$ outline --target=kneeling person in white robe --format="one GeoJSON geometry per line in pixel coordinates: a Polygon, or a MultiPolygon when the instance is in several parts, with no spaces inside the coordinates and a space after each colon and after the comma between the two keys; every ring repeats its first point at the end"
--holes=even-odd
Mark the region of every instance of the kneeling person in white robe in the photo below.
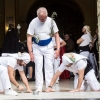
{"type": "Polygon", "coordinates": [[[7,53],[3,53],[2,56],[1,58],[0,56],[0,62],[2,66],[2,67],[6,67],[8,70],[9,77],[11,82],[17,87],[19,91],[23,91],[24,89],[24,87],[19,84],[16,80],[14,76],[14,70],[18,69],[20,75],[24,84],[25,84],[26,88],[26,92],[31,93],[32,91],[30,88],[29,83],[28,85],[28,81],[25,75],[23,68],[23,66],[27,66],[25,65],[30,62],[30,57],[28,53],[17,53],[11,54],[7,53]]]}
{"type": "Polygon", "coordinates": [[[62,57],[62,63],[59,68],[58,70],[52,79],[52,80],[46,91],[47,92],[48,92],[52,91],[52,87],[56,80],[61,74],[65,69],[74,73],[75,74],[74,85],[74,89],[69,92],[78,92],[84,90],[85,90],[85,86],[84,81],[88,81],[87,82],[90,86],[92,90],[96,91],[100,90],[100,85],[97,79],[96,78],[93,68],[91,66],[87,66],[89,65],[88,63],[88,59],[85,57],[81,55],[74,53],[65,53],[62,57]]]}

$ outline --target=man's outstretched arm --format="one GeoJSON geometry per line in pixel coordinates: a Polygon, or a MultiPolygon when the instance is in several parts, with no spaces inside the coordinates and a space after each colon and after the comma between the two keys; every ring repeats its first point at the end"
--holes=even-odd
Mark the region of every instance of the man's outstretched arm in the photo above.
{"type": "Polygon", "coordinates": [[[58,70],[53,77],[50,84],[46,90],[46,92],[52,92],[52,87],[56,81],[59,76],[60,76],[62,72],[61,72],[58,70]]]}
{"type": "Polygon", "coordinates": [[[29,87],[28,81],[25,75],[24,71],[19,71],[21,77],[23,82],[25,85],[27,89],[27,91],[25,91],[31,93],[33,91],[30,89],[30,85],[29,87]]]}

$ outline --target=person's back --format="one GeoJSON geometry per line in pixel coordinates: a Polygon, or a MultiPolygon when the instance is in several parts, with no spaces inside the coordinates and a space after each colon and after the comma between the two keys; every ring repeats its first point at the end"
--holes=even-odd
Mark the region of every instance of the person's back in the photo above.
{"type": "Polygon", "coordinates": [[[14,68],[15,67],[17,66],[17,60],[15,58],[11,57],[0,57],[0,64],[6,67],[8,67],[8,65],[14,68]]]}

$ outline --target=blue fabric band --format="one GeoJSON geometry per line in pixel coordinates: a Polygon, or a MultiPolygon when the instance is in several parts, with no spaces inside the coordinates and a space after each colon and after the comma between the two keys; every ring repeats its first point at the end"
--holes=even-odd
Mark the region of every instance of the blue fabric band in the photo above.
{"type": "Polygon", "coordinates": [[[35,37],[33,37],[32,40],[33,42],[41,46],[46,46],[47,45],[51,42],[52,38],[51,38],[44,40],[39,40],[38,44],[35,37]]]}

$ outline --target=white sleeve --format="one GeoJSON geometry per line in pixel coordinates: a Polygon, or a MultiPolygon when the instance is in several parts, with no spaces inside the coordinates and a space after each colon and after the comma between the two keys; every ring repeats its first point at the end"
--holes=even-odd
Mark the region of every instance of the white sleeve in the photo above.
{"type": "Polygon", "coordinates": [[[83,35],[81,37],[84,41],[86,37],[83,35]]]}
{"type": "Polygon", "coordinates": [[[62,63],[59,68],[58,70],[61,72],[62,72],[66,69],[68,68],[62,63]]]}
{"type": "Polygon", "coordinates": [[[27,30],[27,34],[34,35],[34,24],[32,20],[30,24],[29,25],[29,26],[27,30]]]}
{"type": "Polygon", "coordinates": [[[16,66],[17,62],[17,60],[13,58],[9,58],[9,60],[7,64],[9,66],[13,68],[16,66]]]}
{"type": "Polygon", "coordinates": [[[54,20],[53,21],[53,27],[54,33],[58,32],[58,28],[54,20]]]}
{"type": "Polygon", "coordinates": [[[16,70],[18,69],[18,71],[23,71],[23,69],[24,71],[23,66],[19,66],[19,65],[15,68],[13,69],[16,70]]]}

